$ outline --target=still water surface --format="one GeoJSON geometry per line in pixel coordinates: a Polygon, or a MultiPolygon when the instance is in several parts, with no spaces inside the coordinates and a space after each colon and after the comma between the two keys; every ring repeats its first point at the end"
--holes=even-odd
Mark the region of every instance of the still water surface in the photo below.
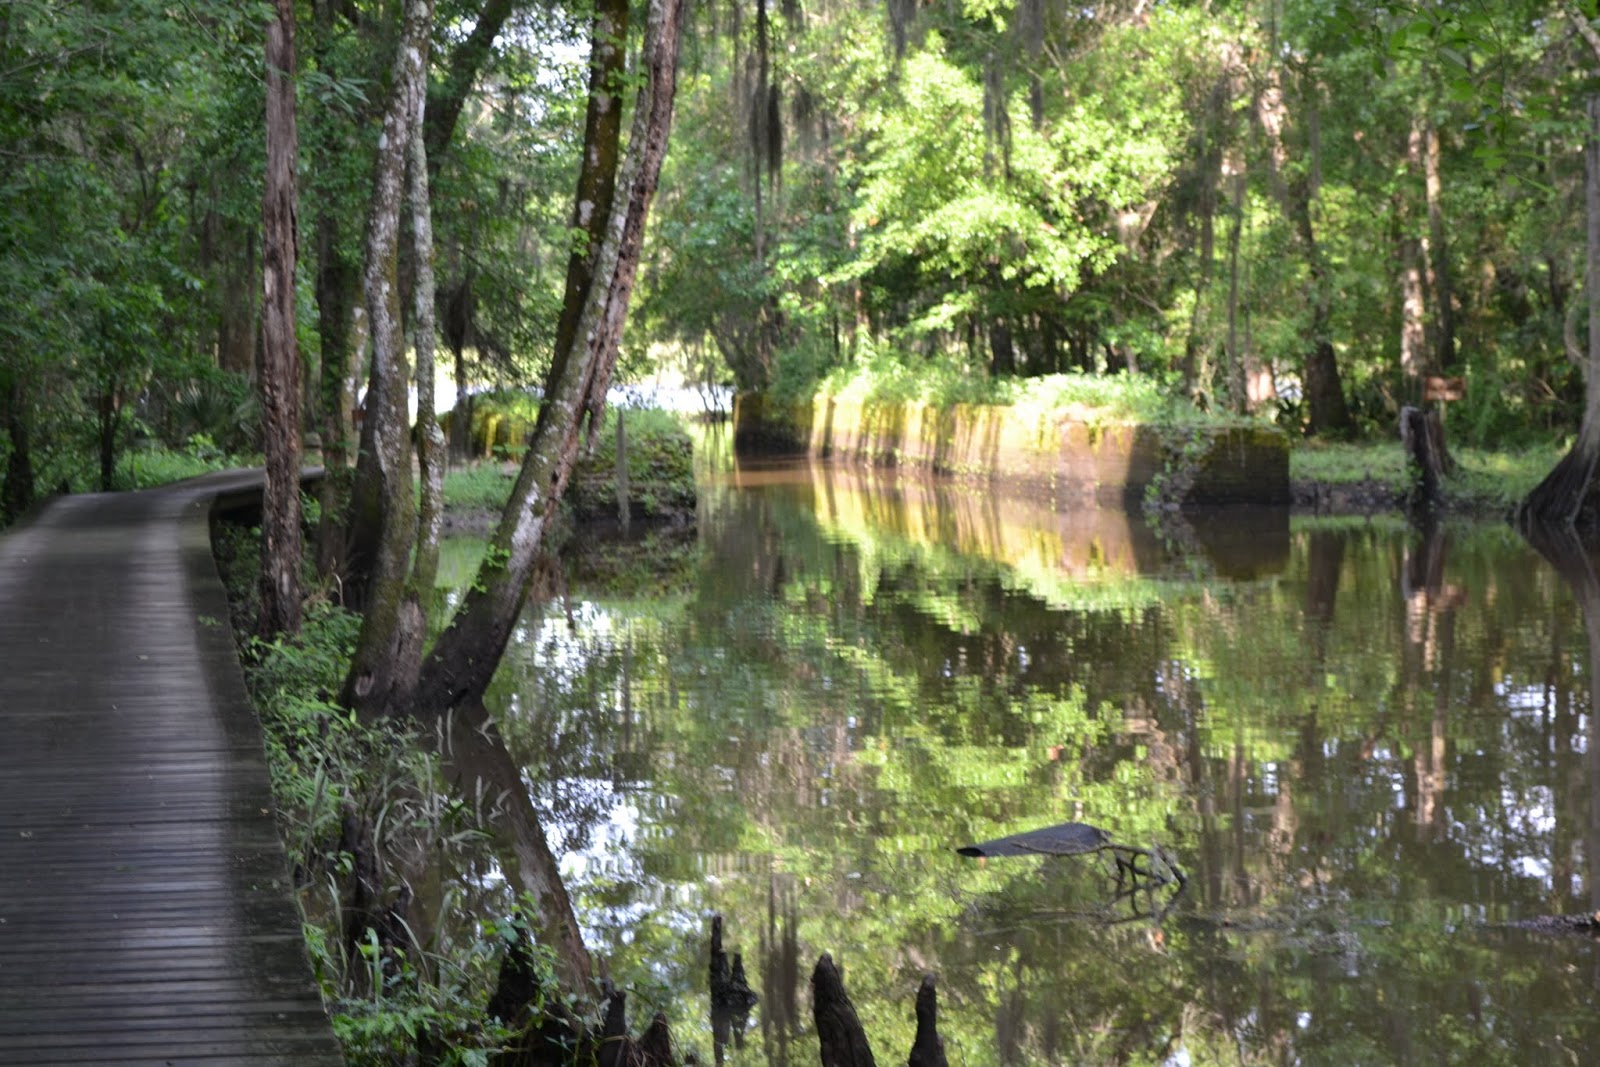
{"type": "Polygon", "coordinates": [[[1600,954],[1587,935],[1524,929],[1524,919],[1600,909],[1600,781],[1583,614],[1558,574],[1504,526],[1451,526],[1427,538],[1396,523],[1233,515],[1151,529],[1116,512],[1053,515],[973,490],[798,466],[714,477],[703,489],[698,548],[667,595],[632,600],[571,598],[529,613],[490,698],[555,838],[589,938],[636,997],[671,1009],[676,1034],[710,1063],[705,991],[707,917],[721,912],[762,1000],[729,1064],[815,1064],[808,974],[823,951],[837,960],[882,1063],[903,1062],[913,1034],[912,999],[922,973],[938,974],[942,1030],[952,1064],[1156,1063],[1600,1063],[1600,954]],[[1159,844],[1178,858],[1189,885],[1118,899],[1103,857],[967,860],[955,846],[1066,820],[1088,821],[1131,845],[1159,844]]]}

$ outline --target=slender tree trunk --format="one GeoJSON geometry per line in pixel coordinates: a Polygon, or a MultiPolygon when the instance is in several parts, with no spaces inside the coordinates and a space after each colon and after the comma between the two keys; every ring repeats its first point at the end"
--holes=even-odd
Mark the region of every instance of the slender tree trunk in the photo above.
{"type": "MultiPolygon", "coordinates": [[[[1192,397],[1199,396],[1203,346],[1202,325],[1206,321],[1208,304],[1215,267],[1215,226],[1217,187],[1221,177],[1221,150],[1216,143],[1204,143],[1200,155],[1200,227],[1199,272],[1195,282],[1194,306],[1191,315],[1181,368],[1186,393],[1192,397]]],[[[1202,136],[1214,141],[1210,134],[1214,106],[1203,119],[1202,136]]],[[[1212,94],[1213,103],[1221,93],[1220,89],[1212,94]]]]}
{"type": "Polygon", "coordinates": [[[1308,408],[1308,431],[1313,434],[1342,433],[1349,429],[1350,419],[1331,336],[1332,298],[1327,266],[1315,234],[1312,212],[1314,189],[1311,175],[1287,175],[1288,154],[1283,135],[1287,116],[1279,72],[1275,68],[1266,86],[1256,96],[1255,119],[1267,138],[1270,176],[1273,188],[1300,244],[1309,275],[1308,294],[1312,317],[1304,365],[1304,385],[1308,408]]]}
{"type": "Polygon", "coordinates": [[[433,0],[408,0],[376,162],[367,234],[364,286],[372,343],[372,360],[356,483],[352,496],[352,580],[357,586],[363,623],[341,700],[362,713],[406,706],[424,634],[420,608],[407,580],[415,527],[415,504],[411,473],[407,387],[410,378],[405,357],[398,278],[398,237],[409,136],[423,97],[434,8],[433,0]]]}
{"type": "Polygon", "coordinates": [[[259,379],[266,464],[261,543],[260,610],[256,629],[264,636],[297,632],[300,624],[300,590],[298,576],[302,544],[300,496],[300,363],[295,328],[295,273],[297,246],[295,169],[299,150],[295,107],[294,0],[274,0],[275,18],[268,24],[266,47],[266,174],[263,204],[263,356],[259,379]]]}
{"type": "Polygon", "coordinates": [[[3,410],[3,428],[8,440],[7,462],[3,489],[0,493],[0,520],[13,521],[32,504],[35,494],[35,479],[30,443],[28,412],[28,399],[19,374],[13,371],[0,371],[0,406],[3,410]]]}
{"type": "Polygon", "coordinates": [[[317,534],[317,572],[326,578],[343,572],[345,531],[344,514],[349,492],[353,408],[350,389],[353,291],[358,274],[339,250],[340,228],[337,214],[327,205],[319,211],[316,223],[317,269],[316,286],[321,357],[319,380],[322,450],[325,475],[319,487],[320,519],[317,534]]]}
{"type": "Polygon", "coordinates": [[[1449,262],[1446,223],[1443,210],[1440,164],[1441,147],[1438,128],[1429,120],[1425,124],[1422,155],[1429,236],[1425,251],[1429,262],[1430,288],[1435,301],[1436,355],[1435,367],[1442,372],[1456,365],[1453,282],[1449,262]]]}
{"type": "Polygon", "coordinates": [[[452,141],[459,116],[484,64],[489,57],[494,43],[516,6],[512,0],[486,0],[472,31],[453,51],[446,64],[446,71],[438,92],[430,95],[425,122],[425,150],[431,166],[437,169],[452,141]]]}
{"type": "Polygon", "coordinates": [[[1405,212],[1397,207],[1394,215],[1403,231],[1397,237],[1398,252],[1401,274],[1401,293],[1400,366],[1407,403],[1420,403],[1422,379],[1427,369],[1426,322],[1421,245],[1415,236],[1405,232],[1405,212]]]}
{"type": "Polygon", "coordinates": [[[1236,162],[1229,179],[1231,187],[1230,226],[1227,242],[1228,274],[1227,336],[1226,347],[1228,363],[1226,379],[1237,410],[1248,411],[1248,390],[1246,386],[1246,355],[1241,349],[1240,322],[1241,318],[1240,251],[1244,218],[1247,176],[1241,159],[1236,162]]]}
{"type": "Polygon", "coordinates": [[[443,513],[443,473],[446,459],[444,438],[437,417],[435,399],[435,283],[433,265],[433,240],[427,152],[423,134],[423,118],[420,105],[412,131],[408,172],[413,221],[412,234],[415,264],[413,339],[416,356],[416,378],[418,398],[417,445],[421,483],[417,541],[412,580],[418,595],[426,599],[432,591],[437,573],[443,513]]]}
{"type": "MultiPolygon", "coordinates": [[[[345,514],[349,496],[353,430],[352,349],[353,316],[361,272],[343,252],[340,219],[334,196],[329,192],[322,195],[315,223],[316,270],[315,285],[320,345],[319,406],[324,475],[319,485],[320,520],[317,535],[317,569],[322,578],[342,576],[344,564],[345,514]]],[[[319,0],[315,5],[315,60],[320,73],[330,78],[338,77],[331,47],[335,0],[319,0]]],[[[324,116],[321,132],[311,147],[313,173],[330,174],[336,166],[336,154],[344,149],[330,116],[324,116]]]]}
{"type": "Polygon", "coordinates": [[[642,67],[644,76],[618,189],[625,193],[615,201],[593,264],[593,280],[569,353],[554,366],[545,388],[547,415],[540,420],[511,497],[476,578],[463,603],[423,664],[415,705],[419,713],[438,716],[464,701],[480,698],[492,676],[525,601],[528,585],[552,512],[566,486],[577,451],[583,416],[605,398],[636,273],[646,216],[654,194],[671,124],[678,44],[685,0],[651,0],[642,67]]]}
{"type": "Polygon", "coordinates": [[[99,487],[102,492],[113,491],[117,439],[120,429],[121,420],[120,385],[114,374],[110,381],[104,384],[97,400],[97,416],[99,471],[99,487]]]}
{"type": "Polygon", "coordinates": [[[254,372],[258,324],[258,311],[255,300],[258,291],[253,284],[256,274],[256,237],[254,229],[223,221],[219,226],[227,235],[232,230],[232,241],[225,236],[222,240],[227,242],[221,255],[221,305],[218,310],[217,361],[221,369],[247,377],[254,372]]]}

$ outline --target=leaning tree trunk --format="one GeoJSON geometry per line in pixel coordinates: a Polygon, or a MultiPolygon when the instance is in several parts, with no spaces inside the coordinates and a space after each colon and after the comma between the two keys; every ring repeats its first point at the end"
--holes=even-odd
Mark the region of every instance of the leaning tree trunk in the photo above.
{"type": "Polygon", "coordinates": [[[398,280],[398,236],[409,135],[425,89],[427,58],[434,7],[433,0],[407,0],[404,27],[397,49],[391,94],[380,137],[368,225],[364,282],[372,345],[372,361],[356,484],[352,493],[351,568],[355,571],[358,559],[369,575],[352,574],[364,618],[341,701],[364,714],[402,701],[413,683],[423,637],[423,618],[407,579],[414,534],[415,506],[411,474],[406,366],[398,280]]]}
{"type": "Polygon", "coordinates": [[[260,609],[256,629],[264,636],[298,632],[301,617],[298,572],[302,546],[300,496],[300,365],[295,329],[296,203],[295,169],[297,154],[294,73],[294,0],[274,0],[275,17],[267,26],[266,178],[263,205],[263,341],[260,389],[266,467],[261,540],[260,609]]]}
{"type": "MultiPolygon", "coordinates": [[[[579,325],[595,275],[596,260],[610,221],[615,196],[621,135],[622,105],[620,90],[624,76],[629,12],[629,0],[598,0],[591,26],[590,83],[585,125],[584,147],[572,218],[572,228],[584,235],[569,256],[561,315],[558,322],[551,381],[561,378],[570,352],[574,349],[579,325]]],[[[552,409],[542,405],[537,422],[542,427],[552,409]]]]}
{"type": "Polygon", "coordinates": [[[1518,506],[1518,519],[1525,532],[1535,523],[1556,527],[1582,527],[1590,537],[1600,533],[1600,494],[1596,490],[1595,472],[1600,460],[1600,96],[1591,96],[1588,101],[1589,132],[1586,147],[1586,197],[1587,243],[1586,288],[1589,310],[1585,408],[1579,435],[1571,450],[1518,506]]]}
{"type": "Polygon", "coordinates": [[[512,494],[471,589],[424,663],[414,705],[420,714],[441,715],[464,700],[480,698],[494,672],[525,601],[528,585],[554,508],[566,486],[578,448],[585,413],[596,414],[608,386],[636,273],[646,216],[655,191],[671,123],[679,36],[685,0],[651,0],[642,64],[644,75],[615,202],[593,264],[593,280],[569,351],[558,357],[544,391],[547,415],[542,415],[512,494]]]}

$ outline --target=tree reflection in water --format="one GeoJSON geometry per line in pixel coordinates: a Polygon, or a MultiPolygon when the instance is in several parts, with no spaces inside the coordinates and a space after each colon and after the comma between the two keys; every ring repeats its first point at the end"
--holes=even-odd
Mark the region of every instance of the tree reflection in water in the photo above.
{"type": "Polygon", "coordinates": [[[1123,517],[1013,516],[978,494],[814,477],[708,492],[703,561],[682,596],[645,602],[576,602],[570,616],[530,617],[490,696],[508,745],[553,836],[583,929],[622,985],[680,1010],[674,1032],[689,1040],[706,1017],[706,920],[719,911],[761,997],[753,1039],[727,1053],[729,1064],[814,1063],[802,974],[823,950],[842,963],[862,1021],[879,1050],[910,1048],[913,995],[924,971],[940,975],[940,1024],[953,1063],[1162,1062],[1184,1049],[1195,1062],[1587,1062],[1600,1055],[1594,943],[1510,925],[1525,917],[1600,908],[1600,755],[1590,742],[1592,666],[1580,596],[1507,529],[1469,526],[1416,535],[1397,525],[1275,519],[1264,532],[1195,521],[1187,558],[1123,517]],[[1191,877],[1185,900],[1158,924],[1085,922],[1104,895],[1103,874],[1089,864],[1022,858],[977,868],[948,846],[1069,820],[1105,827],[1117,840],[1171,848],[1191,877]]]}

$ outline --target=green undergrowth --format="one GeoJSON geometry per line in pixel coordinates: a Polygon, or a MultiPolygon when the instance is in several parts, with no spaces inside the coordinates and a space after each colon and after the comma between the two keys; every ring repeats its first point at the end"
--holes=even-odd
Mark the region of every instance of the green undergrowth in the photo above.
{"type": "Polygon", "coordinates": [[[215,471],[260,463],[259,457],[251,455],[241,456],[228,454],[210,445],[209,441],[192,441],[188,448],[180,450],[157,446],[134,449],[124,454],[117,468],[116,479],[118,489],[141,489],[157,487],[215,471]]]}
{"type": "MultiPolygon", "coordinates": [[[[614,516],[617,510],[616,457],[618,419],[623,420],[631,514],[648,520],[693,509],[695,497],[693,441],[675,414],[654,409],[608,410],[590,448],[580,455],[569,490],[563,499],[563,508],[581,517],[614,516]]],[[[445,505],[456,510],[501,511],[509,498],[519,469],[512,462],[484,461],[446,471],[444,483],[445,505]]]]}
{"type": "MultiPolygon", "coordinates": [[[[1487,513],[1507,511],[1531,491],[1565,453],[1564,443],[1551,442],[1522,449],[1497,451],[1473,448],[1452,448],[1451,453],[1457,462],[1457,470],[1445,479],[1443,490],[1449,508],[1487,513]]],[[[1396,496],[1404,494],[1409,483],[1405,454],[1398,440],[1362,443],[1300,442],[1290,452],[1290,481],[1337,486],[1372,485],[1396,496]]]]}
{"type": "Polygon", "coordinates": [[[1136,373],[1101,375],[1074,372],[1032,377],[994,377],[955,361],[928,360],[910,363],[891,355],[878,355],[835,369],[812,383],[787,383],[773,392],[782,399],[803,401],[820,394],[872,403],[921,403],[941,407],[964,404],[1011,406],[1044,414],[1052,412],[1090,421],[1194,425],[1237,425],[1255,421],[1228,414],[1203,410],[1184,398],[1174,396],[1157,378],[1136,373]]]}
{"type": "Polygon", "coordinates": [[[516,475],[516,466],[497,462],[481,462],[447,469],[444,478],[444,499],[447,509],[502,511],[510,495],[516,475]]]}
{"type": "Polygon", "coordinates": [[[307,948],[336,1032],[353,1066],[415,1062],[419,1047],[429,1048],[432,1064],[487,1064],[508,1033],[486,1010],[506,947],[518,938],[515,902],[491,894],[466,906],[461,888],[447,884],[419,891],[400,928],[412,946],[396,953],[373,929],[356,930],[349,924],[362,839],[370,835],[369,853],[389,858],[378,902],[392,905],[407,882],[402,870],[429,879],[428,871],[482,867],[485,814],[452,793],[443,779],[433,740],[394,720],[363,722],[334,702],[355,645],[361,619],[343,608],[313,598],[298,636],[266,642],[247,634],[254,609],[256,531],[222,526],[214,543],[231,597],[246,678],[261,719],[280,830],[293,867],[307,948]]]}

